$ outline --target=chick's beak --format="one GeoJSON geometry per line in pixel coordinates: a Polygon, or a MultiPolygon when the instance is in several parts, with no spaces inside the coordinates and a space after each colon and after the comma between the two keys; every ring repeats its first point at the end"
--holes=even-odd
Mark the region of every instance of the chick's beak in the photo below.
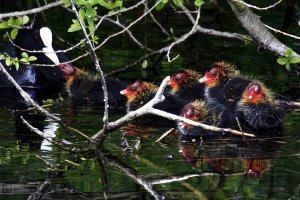
{"type": "Polygon", "coordinates": [[[205,76],[199,79],[200,84],[201,83],[204,83],[208,81],[209,79],[205,76]]]}
{"type": "Polygon", "coordinates": [[[127,96],[128,92],[128,90],[126,89],[123,90],[122,91],[121,89],[120,94],[123,95],[127,96]]]}

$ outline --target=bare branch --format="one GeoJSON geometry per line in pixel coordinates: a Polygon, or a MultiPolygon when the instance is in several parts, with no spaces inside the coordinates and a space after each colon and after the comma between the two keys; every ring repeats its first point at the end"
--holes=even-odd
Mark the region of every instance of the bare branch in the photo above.
{"type": "Polygon", "coordinates": [[[277,33],[279,33],[286,36],[296,39],[300,40],[300,37],[298,36],[293,35],[280,30],[274,28],[265,24],[266,27],[271,30],[277,33]]]}
{"type": "Polygon", "coordinates": [[[124,29],[123,30],[109,36],[105,39],[104,40],[104,41],[95,48],[95,50],[99,49],[101,47],[108,41],[112,38],[117,36],[123,33],[129,29],[138,22],[151,12],[162,0],[158,0],[151,8],[144,13],[134,21],[131,23],[124,29]]]}
{"type": "Polygon", "coordinates": [[[221,128],[204,124],[202,123],[193,121],[170,113],[168,113],[164,111],[153,108],[151,108],[148,110],[148,114],[152,114],[160,116],[166,118],[170,120],[177,121],[181,121],[194,126],[200,127],[204,129],[214,131],[221,132],[225,132],[236,135],[242,136],[255,137],[255,135],[243,132],[238,131],[230,128],[221,128]]]}
{"type": "MultiPolygon", "coordinates": [[[[247,6],[241,3],[234,0],[227,0],[230,5],[234,13],[239,20],[242,24],[243,26],[249,33],[252,37],[252,39],[265,48],[279,55],[285,55],[285,53],[288,48],[285,44],[281,43],[278,39],[271,34],[265,26],[260,20],[258,16],[253,13],[247,6]]],[[[300,55],[295,52],[293,52],[293,56],[298,57],[300,57],[300,55]]]]}
{"type": "Polygon", "coordinates": [[[25,15],[34,14],[41,12],[45,10],[47,10],[53,7],[56,7],[62,5],[62,2],[60,1],[55,1],[57,2],[50,3],[41,7],[32,9],[25,11],[19,11],[15,12],[7,13],[0,14],[0,20],[4,19],[2,18],[12,17],[16,17],[25,15]]]}
{"type": "Polygon", "coordinates": [[[274,7],[280,3],[283,1],[281,0],[280,0],[273,4],[269,6],[265,7],[259,7],[249,4],[246,3],[242,0],[232,0],[240,3],[241,3],[245,5],[250,8],[253,8],[259,10],[267,10],[274,7]]]}
{"type": "MultiPolygon", "coordinates": [[[[152,13],[151,11],[149,14],[154,23],[158,25],[157,26],[162,30],[162,32],[168,36],[170,36],[170,35],[164,28],[156,19],[152,13]]],[[[146,9],[149,10],[147,3],[145,2],[144,4],[146,9]]]]}
{"type": "MultiPolygon", "coordinates": [[[[221,176],[221,174],[220,173],[212,172],[202,172],[198,173],[186,174],[178,176],[173,176],[165,178],[157,179],[151,181],[149,182],[153,185],[159,184],[163,184],[175,182],[186,180],[190,179],[188,178],[198,177],[217,176],[221,176]]],[[[245,172],[240,172],[242,173],[225,174],[223,175],[226,176],[240,176],[245,174],[245,172]]]]}
{"type": "MultiPolygon", "coordinates": [[[[244,41],[244,40],[251,41],[253,40],[249,37],[249,36],[236,33],[232,33],[219,31],[212,29],[203,28],[203,27],[198,24],[197,24],[196,28],[197,32],[209,35],[211,35],[215,36],[228,38],[233,39],[238,39],[244,41]]],[[[190,11],[184,6],[180,7],[183,9],[185,13],[188,17],[190,21],[191,21],[193,25],[197,22],[196,21],[193,16],[192,16],[190,11]]]]}
{"type": "Polygon", "coordinates": [[[170,45],[169,45],[167,53],[168,62],[170,63],[174,61],[178,56],[174,58],[171,61],[170,56],[170,52],[173,46],[182,42],[183,42],[189,37],[195,33],[195,30],[199,22],[200,16],[201,7],[199,7],[197,13],[197,17],[195,22],[192,28],[189,32],[184,35],[179,39],[174,42],[170,45]]]}

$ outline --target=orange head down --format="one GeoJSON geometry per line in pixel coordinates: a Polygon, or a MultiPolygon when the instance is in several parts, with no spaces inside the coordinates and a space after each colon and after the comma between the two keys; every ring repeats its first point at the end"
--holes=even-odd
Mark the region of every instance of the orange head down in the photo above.
{"type": "Polygon", "coordinates": [[[233,65],[225,62],[218,62],[214,64],[210,70],[211,71],[207,71],[204,76],[200,79],[199,80],[200,83],[204,83],[207,87],[211,88],[212,87],[218,86],[223,82],[235,76],[237,76],[239,75],[239,71],[235,70],[233,65]]]}
{"type": "Polygon", "coordinates": [[[262,83],[257,82],[253,82],[248,85],[243,94],[241,101],[241,103],[246,104],[259,104],[269,102],[271,101],[271,96],[268,90],[262,83]]]}
{"type": "Polygon", "coordinates": [[[185,70],[179,72],[172,76],[169,81],[168,84],[172,89],[172,92],[176,92],[180,90],[181,87],[189,87],[193,85],[199,80],[200,76],[197,72],[189,69],[185,69],[185,70]]]}
{"type": "Polygon", "coordinates": [[[127,86],[127,88],[119,92],[121,94],[127,97],[129,103],[133,103],[137,102],[142,99],[146,96],[151,94],[155,94],[158,89],[158,87],[152,83],[150,83],[145,81],[141,81],[139,80],[134,83],[127,86]]]}
{"type": "Polygon", "coordinates": [[[66,77],[67,85],[70,86],[75,79],[79,76],[87,73],[85,73],[85,72],[78,68],[68,63],[64,63],[66,64],[60,64],[58,65],[62,72],[63,72],[65,79],[66,77]]]}
{"type": "MultiPolygon", "coordinates": [[[[204,117],[205,118],[208,114],[208,110],[207,107],[203,101],[196,100],[192,102],[184,106],[184,107],[181,113],[181,116],[187,119],[189,119],[198,122],[202,121],[204,117]]],[[[192,126],[185,123],[183,123],[183,126],[186,127],[191,128],[192,126]]]]}

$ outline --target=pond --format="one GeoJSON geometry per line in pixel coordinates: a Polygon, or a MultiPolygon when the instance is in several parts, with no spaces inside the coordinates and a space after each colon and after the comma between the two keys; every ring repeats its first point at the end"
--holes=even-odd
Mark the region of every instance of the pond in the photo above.
{"type": "MultiPolygon", "coordinates": [[[[21,116],[40,130],[55,138],[68,140],[81,144],[88,145],[81,136],[68,133],[56,122],[31,110],[27,110],[27,105],[17,96],[15,91],[1,89],[0,106],[0,199],[7,199],[76,199],[80,198],[91,199],[152,199],[156,198],[177,199],[300,199],[300,112],[290,112],[286,115],[282,133],[272,137],[257,138],[227,137],[188,141],[179,137],[175,125],[158,121],[147,123],[131,122],[110,134],[104,143],[104,149],[102,153],[91,152],[83,154],[68,153],[33,133],[22,124],[21,116]],[[155,141],[171,128],[172,132],[160,142],[155,141]]],[[[225,60],[236,64],[238,69],[245,75],[263,82],[276,94],[285,94],[284,91],[299,85],[299,76],[276,63],[276,57],[265,51],[260,51],[253,45],[227,39],[204,35],[195,35],[174,50],[174,55],[180,54],[179,58],[170,65],[165,57],[153,66],[143,69],[139,66],[117,76],[128,82],[142,78],[159,84],[164,77],[186,67],[199,71],[203,74],[216,61],[225,60]]],[[[45,101],[39,101],[49,112],[60,117],[66,125],[79,130],[90,137],[102,128],[103,105],[85,105],[79,104],[67,96],[66,92],[41,94],[37,91],[29,91],[45,101]]],[[[100,61],[105,71],[132,63],[143,53],[127,42],[128,38],[122,38],[99,52],[100,61]]],[[[153,46],[157,45],[160,38],[145,24],[139,36],[149,40],[153,46]]],[[[117,120],[126,113],[125,107],[110,107],[109,121],[117,120]]],[[[173,20],[178,30],[184,25],[180,20],[173,20]]],[[[207,25],[211,21],[202,21],[207,25]]],[[[89,65],[89,61],[80,63],[89,65]]]]}

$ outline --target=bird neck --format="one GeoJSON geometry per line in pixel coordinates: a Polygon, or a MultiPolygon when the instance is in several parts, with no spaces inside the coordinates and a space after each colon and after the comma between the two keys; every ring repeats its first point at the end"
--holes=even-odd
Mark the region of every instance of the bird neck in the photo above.
{"type": "Polygon", "coordinates": [[[75,80],[79,77],[87,74],[87,73],[80,69],[76,67],[75,68],[75,72],[71,75],[65,76],[66,80],[66,84],[69,86],[72,85],[72,84],[74,81],[75,80]]]}

